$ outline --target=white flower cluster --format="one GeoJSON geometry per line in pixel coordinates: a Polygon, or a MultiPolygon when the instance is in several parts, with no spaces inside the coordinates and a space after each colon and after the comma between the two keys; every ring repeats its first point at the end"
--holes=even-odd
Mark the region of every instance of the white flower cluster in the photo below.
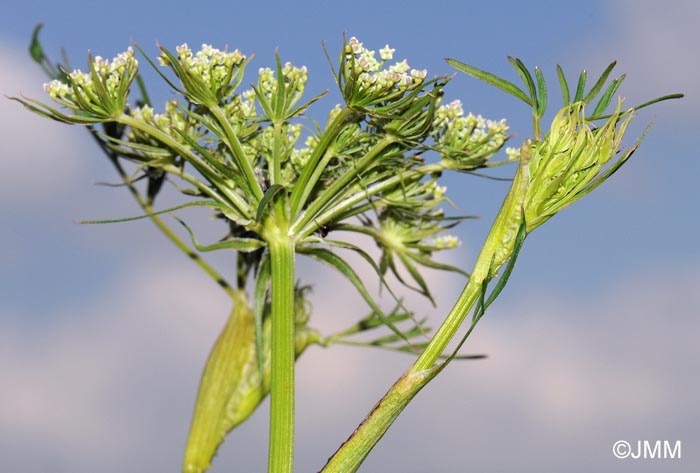
{"type": "Polygon", "coordinates": [[[508,126],[505,119],[498,121],[485,119],[480,115],[474,115],[470,113],[465,116],[461,101],[456,100],[448,104],[440,106],[436,111],[434,122],[434,130],[433,134],[437,136],[438,143],[450,149],[468,154],[475,153],[481,155],[497,151],[505,142],[507,138],[508,126]]]}
{"type": "Polygon", "coordinates": [[[306,138],[304,148],[295,148],[291,151],[290,160],[292,165],[298,170],[302,169],[306,164],[312,153],[314,148],[318,145],[319,141],[319,137],[315,135],[311,135],[306,138]]]}
{"type": "MultiPolygon", "coordinates": [[[[155,126],[166,133],[174,137],[181,142],[186,142],[176,131],[177,130],[184,132],[187,130],[189,124],[186,116],[183,111],[179,108],[177,100],[172,100],[165,103],[165,112],[161,114],[155,113],[154,109],[147,105],[140,107],[134,108],[130,113],[132,117],[155,126]]],[[[144,141],[139,139],[141,133],[131,130],[129,134],[129,139],[135,141],[144,141]]]]}
{"type": "MultiPolygon", "coordinates": [[[[111,61],[99,56],[91,58],[91,72],[84,72],[77,70],[70,73],[68,84],[57,79],[44,84],[44,89],[53,100],[70,108],[83,110],[88,103],[102,109],[104,104],[125,102],[125,95],[131,82],[137,71],[138,64],[132,48],[128,48],[125,52],[119,54],[111,61]],[[94,80],[95,75],[99,78],[101,85],[96,87],[94,80]]],[[[94,112],[92,105],[88,111],[94,112]]]]}
{"type": "Polygon", "coordinates": [[[345,69],[345,76],[356,76],[360,92],[364,95],[371,97],[378,97],[385,95],[393,89],[404,90],[412,88],[422,83],[427,75],[427,70],[421,70],[411,69],[406,60],[399,61],[384,70],[385,62],[392,59],[395,50],[387,45],[379,51],[381,61],[376,59],[376,52],[365,48],[361,42],[355,37],[351,37],[346,44],[344,52],[346,56],[345,69]]]}
{"type": "MultiPolygon", "coordinates": [[[[308,71],[306,66],[298,67],[294,66],[291,62],[286,62],[282,68],[282,74],[285,80],[285,87],[299,95],[304,91],[308,78],[308,71]]],[[[271,96],[277,91],[277,80],[275,76],[275,72],[270,68],[260,68],[258,72],[259,76],[258,81],[258,88],[264,95],[271,96]]]]}
{"type": "Polygon", "coordinates": [[[440,250],[445,249],[452,249],[457,247],[461,245],[461,242],[457,236],[451,235],[445,235],[443,236],[437,237],[433,239],[432,243],[435,248],[440,250]]]}
{"type": "Polygon", "coordinates": [[[242,116],[250,118],[255,118],[257,113],[255,106],[256,97],[254,89],[248,89],[240,94],[239,99],[237,102],[242,116]]]}
{"type": "MultiPolygon", "coordinates": [[[[195,53],[190,49],[187,43],[176,47],[179,64],[186,70],[202,78],[203,81],[208,84],[212,82],[219,83],[229,78],[229,72],[233,67],[241,65],[247,57],[237,49],[231,52],[226,51],[222,51],[207,44],[202,44],[201,49],[195,53]]],[[[170,59],[164,52],[158,58],[160,64],[164,66],[169,65],[170,59]]]]}
{"type": "Polygon", "coordinates": [[[258,117],[256,106],[256,97],[254,89],[248,89],[238,94],[232,95],[230,100],[225,104],[224,109],[231,124],[238,134],[246,134],[247,130],[258,117]]]}

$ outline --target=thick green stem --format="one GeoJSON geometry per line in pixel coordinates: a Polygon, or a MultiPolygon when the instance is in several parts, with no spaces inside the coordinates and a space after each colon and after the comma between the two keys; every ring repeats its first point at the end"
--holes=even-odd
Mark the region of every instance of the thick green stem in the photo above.
{"type": "Polygon", "coordinates": [[[280,232],[269,236],[268,240],[270,253],[272,280],[272,292],[271,321],[272,325],[271,350],[271,390],[270,437],[268,473],[289,473],[293,472],[295,391],[294,384],[295,341],[294,306],[294,249],[293,240],[286,234],[280,232]]]}

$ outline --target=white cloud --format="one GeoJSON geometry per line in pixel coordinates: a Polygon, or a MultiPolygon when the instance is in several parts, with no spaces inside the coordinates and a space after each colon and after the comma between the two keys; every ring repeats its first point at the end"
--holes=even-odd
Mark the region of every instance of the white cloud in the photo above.
{"type": "MultiPolygon", "coordinates": [[[[23,206],[40,203],[69,193],[75,184],[88,180],[83,163],[79,158],[85,154],[87,139],[85,132],[79,127],[70,127],[38,116],[25,109],[18,103],[3,96],[0,100],[0,127],[3,131],[2,147],[3,178],[0,187],[0,201],[21,201],[23,206]]],[[[5,72],[0,75],[0,93],[9,96],[24,96],[42,100],[47,99],[41,85],[47,80],[29,57],[25,47],[18,47],[6,42],[0,45],[0,58],[5,72]]]]}
{"type": "Polygon", "coordinates": [[[0,397],[0,436],[16,442],[18,436],[26,443],[1,454],[18,469],[22,465],[32,472],[47,458],[61,457],[68,471],[126,471],[127,465],[143,458],[148,466],[151,457],[162,464],[178,465],[180,459],[178,450],[185,438],[200,369],[229,309],[225,295],[205,279],[161,262],[137,268],[107,292],[89,300],[89,304],[79,302],[50,314],[11,314],[2,308],[0,339],[0,375],[4,381],[0,397]],[[39,458],[21,458],[35,450],[38,441],[42,441],[39,458]],[[170,459],[157,453],[164,451],[172,454],[170,459]]]}
{"type": "MultiPolygon", "coordinates": [[[[466,350],[490,354],[488,361],[455,363],[416,399],[369,459],[367,472],[383,466],[394,471],[421,471],[440,464],[438,471],[458,471],[462,461],[474,467],[535,471],[544,466],[562,471],[574,455],[588,455],[589,464],[603,470],[611,466],[610,441],[642,435],[682,436],[687,445],[699,438],[697,428],[683,427],[687,416],[696,416],[695,399],[700,393],[695,377],[700,322],[691,311],[700,305],[695,289],[700,283],[698,271],[685,271],[666,277],[636,278],[588,301],[568,301],[540,292],[517,307],[497,307],[484,320],[466,350]],[[516,453],[530,448],[528,458],[511,461],[498,457],[498,446],[516,453]],[[548,445],[566,449],[570,455],[546,457],[548,445]]],[[[0,318],[0,373],[4,386],[0,394],[0,448],[6,465],[32,472],[59,461],[67,471],[130,471],[136,462],[152,472],[177,469],[202,363],[229,309],[225,295],[205,279],[167,264],[144,261],[109,292],[60,310],[44,323],[31,319],[32,313],[0,318]]],[[[299,362],[299,471],[315,469],[347,435],[375,401],[410,362],[409,356],[338,347],[324,351],[312,349],[299,362]]],[[[226,443],[213,471],[224,471],[243,459],[245,472],[264,468],[266,416],[264,409],[226,443]]],[[[315,298],[316,318],[347,318],[366,307],[332,276],[321,284],[315,298]]]]}
{"type": "Polygon", "coordinates": [[[611,32],[587,41],[584,51],[590,51],[597,55],[596,62],[603,64],[611,59],[608,55],[613,54],[619,59],[618,74],[624,72],[629,75],[621,90],[622,95],[630,97],[632,105],[665,94],[679,92],[685,93],[686,97],[682,100],[656,107],[654,115],[667,111],[675,116],[680,112],[694,117],[700,102],[700,97],[696,92],[700,83],[700,59],[692,50],[700,39],[697,27],[700,16],[700,3],[690,0],[659,2],[652,0],[611,2],[612,23],[604,27],[611,32]]]}

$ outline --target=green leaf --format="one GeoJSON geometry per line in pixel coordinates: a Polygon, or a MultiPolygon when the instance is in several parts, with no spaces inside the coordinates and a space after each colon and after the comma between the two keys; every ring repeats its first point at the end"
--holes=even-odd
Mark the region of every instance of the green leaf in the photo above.
{"type": "Polygon", "coordinates": [[[37,100],[27,98],[9,97],[9,99],[21,103],[24,107],[41,116],[64,123],[73,124],[84,124],[86,125],[108,121],[104,118],[91,115],[67,115],[62,113],[56,109],[49,106],[37,100]]]}
{"type": "Polygon", "coordinates": [[[252,88],[255,93],[257,100],[263,111],[263,114],[271,119],[274,115],[274,113],[271,106],[264,93],[256,86],[252,86],[252,88]]]}
{"type": "Polygon", "coordinates": [[[135,80],[136,78],[137,85],[141,95],[141,101],[143,105],[152,106],[152,104],[143,79],[141,74],[137,74],[135,80]]]}
{"type": "Polygon", "coordinates": [[[676,94],[671,94],[659,97],[643,103],[639,105],[633,107],[636,111],[646,107],[659,102],[674,99],[679,99],[684,97],[684,94],[680,93],[674,93],[676,94]]]}
{"type": "Polygon", "coordinates": [[[565,75],[561,66],[557,64],[556,70],[557,68],[557,73],[562,94],[563,100],[564,105],[566,106],[570,104],[570,96],[569,87],[565,77],[565,75]]]}
{"type": "Polygon", "coordinates": [[[254,310],[255,338],[258,369],[260,373],[264,373],[263,318],[265,305],[267,301],[267,294],[271,279],[271,267],[270,263],[269,252],[265,251],[261,259],[256,277],[254,292],[254,310]]]}
{"type": "MultiPolygon", "coordinates": [[[[166,75],[161,72],[160,68],[143,50],[137,43],[132,43],[134,47],[142,54],[147,61],[161,78],[174,90],[183,95],[186,95],[184,91],[177,87],[166,75]]],[[[162,49],[168,56],[171,61],[175,61],[175,64],[177,64],[177,58],[173,56],[170,52],[163,48],[162,49]]]]}
{"type": "Polygon", "coordinates": [[[150,212],[139,216],[115,219],[95,220],[87,220],[75,222],[79,224],[94,224],[117,223],[121,222],[132,221],[149,218],[157,215],[169,213],[181,209],[189,207],[208,207],[227,212],[229,211],[228,207],[215,201],[202,200],[200,201],[194,201],[166,209],[154,212],[150,212]]]}
{"type": "Polygon", "coordinates": [[[578,80],[576,92],[574,99],[574,102],[578,102],[582,100],[584,93],[585,86],[587,74],[586,70],[583,70],[580,75],[578,80]]]}
{"type": "Polygon", "coordinates": [[[538,98],[538,105],[537,116],[541,118],[544,114],[546,109],[547,103],[547,90],[545,81],[541,70],[539,67],[535,67],[535,74],[537,82],[538,98]]]}
{"type": "MultiPolygon", "coordinates": [[[[408,345],[394,346],[379,346],[377,347],[387,350],[408,353],[415,353],[415,349],[421,350],[425,349],[428,345],[427,341],[426,343],[418,343],[413,346],[408,345]]],[[[486,359],[488,355],[482,354],[467,354],[463,355],[456,355],[452,357],[445,355],[440,356],[441,359],[450,358],[453,360],[477,360],[486,359]]]]}
{"type": "Polygon", "coordinates": [[[570,203],[572,203],[579,200],[599,186],[615,173],[634,153],[638,149],[649,130],[650,130],[651,124],[649,124],[643,133],[634,145],[628,149],[618,158],[616,162],[606,168],[605,171],[600,174],[593,180],[577,193],[570,203]]]}
{"type": "Polygon", "coordinates": [[[612,70],[616,66],[616,61],[612,61],[604,71],[598,80],[594,85],[586,96],[582,99],[585,103],[589,103],[598,93],[600,91],[607,80],[612,70]]]}
{"type": "Polygon", "coordinates": [[[296,247],[299,253],[308,255],[319,261],[323,262],[336,269],[348,279],[355,287],[359,293],[377,315],[392,331],[398,335],[405,341],[410,344],[410,342],[380,308],[369,293],[362,281],[354,270],[344,259],[327,249],[303,245],[296,247]]]}
{"type": "Polygon", "coordinates": [[[266,243],[261,240],[252,238],[232,238],[209,245],[202,245],[198,243],[192,230],[186,223],[179,218],[175,217],[178,222],[186,229],[190,236],[194,247],[201,252],[207,252],[225,249],[231,249],[240,252],[252,252],[264,247],[266,243]]]}
{"type": "Polygon", "coordinates": [[[485,311],[498,296],[505,286],[514,268],[517,258],[527,236],[527,225],[523,212],[521,224],[515,239],[514,246],[510,257],[502,273],[499,277],[496,285],[493,289],[485,303],[483,304],[482,311],[485,311]]]}
{"type": "Polygon", "coordinates": [[[29,49],[30,54],[33,60],[41,65],[45,57],[45,55],[41,44],[39,40],[39,34],[44,25],[43,23],[38,23],[35,27],[33,31],[29,49]]]}
{"type": "Polygon", "coordinates": [[[384,277],[386,271],[381,269],[370,255],[361,248],[357,246],[347,242],[336,240],[323,239],[323,242],[336,248],[347,249],[354,252],[363,258],[373,269],[379,278],[382,286],[387,290],[390,295],[397,303],[399,308],[403,309],[408,313],[409,311],[404,307],[403,303],[396,295],[384,277]]]}
{"type": "Polygon", "coordinates": [[[493,74],[463,63],[453,59],[447,58],[446,60],[449,65],[460,71],[500,89],[501,90],[516,97],[532,107],[533,104],[532,100],[521,89],[511,82],[501,78],[493,74]]]}
{"type": "MultiPolygon", "coordinates": [[[[337,334],[332,335],[329,339],[338,339],[377,328],[381,326],[387,326],[373,311],[348,329],[344,330],[337,334]]],[[[409,319],[413,320],[413,314],[406,312],[398,312],[399,307],[398,305],[391,313],[386,314],[388,319],[395,323],[399,323],[409,319]]]]}
{"type": "Polygon", "coordinates": [[[427,256],[420,253],[414,253],[412,252],[407,254],[409,257],[418,263],[429,268],[447,271],[454,272],[461,274],[468,278],[469,277],[469,273],[455,266],[439,262],[434,260],[427,256]]]}
{"type": "Polygon", "coordinates": [[[530,73],[524,64],[520,59],[508,56],[508,60],[515,69],[518,74],[519,75],[529,91],[532,101],[532,105],[535,111],[539,110],[538,100],[535,83],[530,73]]]}
{"type": "Polygon", "coordinates": [[[328,90],[325,91],[318,94],[308,101],[298,106],[293,110],[289,114],[290,117],[296,116],[302,113],[307,109],[314,103],[328,94],[328,90]]]}
{"type": "Polygon", "coordinates": [[[592,117],[597,117],[607,109],[612,98],[615,93],[625,78],[625,73],[619,77],[613,80],[601,97],[593,112],[592,117]]]}
{"type": "Polygon", "coordinates": [[[279,192],[285,188],[279,184],[273,184],[268,188],[260,202],[257,210],[256,215],[255,221],[259,223],[266,208],[270,203],[275,195],[279,192]]]}
{"type": "Polygon", "coordinates": [[[286,87],[280,55],[277,50],[275,54],[276,60],[277,88],[275,102],[275,115],[269,117],[272,119],[279,119],[283,117],[286,111],[286,87]]]}
{"type": "Polygon", "coordinates": [[[429,299],[433,306],[435,307],[436,305],[435,301],[424,279],[416,267],[412,264],[410,260],[403,252],[397,251],[396,253],[401,261],[403,265],[409,273],[413,280],[418,284],[420,288],[419,292],[429,299]]]}

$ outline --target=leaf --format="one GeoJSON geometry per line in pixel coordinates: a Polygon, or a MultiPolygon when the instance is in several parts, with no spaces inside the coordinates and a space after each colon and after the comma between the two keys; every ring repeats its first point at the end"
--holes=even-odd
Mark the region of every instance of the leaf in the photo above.
{"type": "Polygon", "coordinates": [[[191,238],[194,247],[201,252],[207,252],[225,249],[231,249],[240,252],[252,252],[264,247],[266,243],[261,240],[250,238],[235,238],[229,239],[209,245],[202,245],[198,243],[193,232],[190,227],[186,225],[184,221],[176,217],[175,217],[177,221],[184,226],[191,238]]]}
{"type": "Polygon", "coordinates": [[[513,270],[517,258],[527,236],[527,222],[525,221],[524,212],[523,212],[521,224],[515,239],[514,246],[508,262],[498,280],[497,284],[493,289],[485,303],[483,304],[482,311],[485,311],[501,292],[505,286],[513,270]]]}
{"type": "Polygon", "coordinates": [[[143,79],[141,74],[137,74],[135,79],[137,83],[138,88],[141,94],[141,102],[143,105],[152,106],[152,104],[143,79]]]}
{"type": "Polygon", "coordinates": [[[263,110],[263,114],[268,117],[274,117],[273,111],[270,104],[265,95],[257,86],[252,86],[253,91],[254,91],[259,104],[263,110]]]}
{"type": "Polygon", "coordinates": [[[283,117],[286,106],[286,89],[285,78],[283,74],[283,70],[279,51],[276,51],[275,55],[276,61],[277,87],[274,109],[275,107],[275,115],[268,117],[272,119],[279,119],[283,117]]]}
{"type": "Polygon", "coordinates": [[[635,110],[639,110],[646,107],[659,102],[668,100],[684,98],[684,94],[680,93],[674,93],[676,94],[671,94],[659,97],[643,103],[639,105],[631,107],[635,110]]]}
{"type": "Polygon", "coordinates": [[[601,97],[593,112],[592,117],[598,117],[607,108],[614,94],[617,90],[625,78],[624,74],[619,77],[613,80],[601,97]]]}
{"type": "Polygon", "coordinates": [[[352,283],[363,298],[382,321],[395,333],[408,343],[409,341],[381,309],[368,292],[362,281],[352,267],[343,259],[328,249],[302,245],[296,247],[299,253],[306,254],[337,269],[343,275],[352,283]]]}
{"type": "Polygon", "coordinates": [[[455,266],[444,263],[439,262],[434,260],[427,256],[423,255],[419,253],[409,253],[409,257],[420,264],[429,268],[447,271],[454,272],[461,274],[468,278],[470,274],[459,268],[455,266]]]}
{"type": "Polygon", "coordinates": [[[586,70],[583,70],[579,76],[576,92],[574,99],[574,102],[578,102],[582,100],[584,92],[587,74],[586,70]]]}
{"type": "MultiPolygon", "coordinates": [[[[147,61],[161,78],[174,90],[183,95],[186,95],[184,91],[177,87],[166,75],[162,73],[159,67],[155,63],[143,50],[136,42],[132,42],[133,46],[142,54],[147,61]]],[[[177,59],[173,55],[163,48],[162,49],[168,56],[170,61],[175,61],[177,64],[177,59]]]]}
{"type": "MultiPolygon", "coordinates": [[[[407,345],[395,346],[378,346],[378,348],[386,349],[387,350],[408,353],[415,353],[415,349],[421,350],[425,349],[428,345],[428,343],[418,343],[420,344],[415,344],[415,348],[411,346],[407,345]]],[[[486,359],[488,356],[484,354],[467,354],[463,355],[456,355],[452,357],[445,355],[440,356],[441,359],[450,358],[453,360],[477,360],[486,359]]]]}
{"type": "Polygon", "coordinates": [[[557,73],[562,94],[564,105],[567,106],[570,104],[570,96],[568,84],[565,77],[562,67],[558,64],[556,68],[557,69],[557,73]]]}
{"type": "Polygon", "coordinates": [[[30,55],[35,62],[41,64],[45,56],[43,49],[38,37],[40,32],[44,25],[43,23],[38,23],[35,27],[33,31],[29,48],[30,55]]]}
{"type": "Polygon", "coordinates": [[[616,65],[616,61],[612,61],[604,71],[598,80],[594,85],[586,96],[582,99],[585,103],[589,103],[598,93],[602,88],[610,74],[612,70],[616,65]]]}
{"type": "MultiPolygon", "coordinates": [[[[323,242],[334,247],[351,250],[360,256],[372,267],[379,278],[382,286],[387,290],[390,295],[397,303],[399,308],[401,308],[409,313],[406,307],[404,307],[403,303],[396,295],[384,277],[386,270],[382,271],[382,268],[376,263],[372,257],[361,248],[350,243],[342,241],[325,239],[323,242]]],[[[412,315],[408,316],[413,319],[412,315]]]]}
{"type": "Polygon", "coordinates": [[[257,387],[251,374],[254,361],[253,340],[255,336],[251,312],[244,290],[237,290],[235,294],[234,305],[230,315],[211,351],[202,374],[185,452],[183,471],[192,472],[203,472],[207,470],[216,451],[228,432],[250,415],[259,399],[249,398],[257,387]],[[240,400],[250,399],[247,405],[240,400]],[[236,408],[232,408],[232,403],[236,403],[236,408]]]}
{"type": "Polygon", "coordinates": [[[527,94],[514,84],[493,74],[463,63],[453,59],[447,58],[446,61],[449,65],[460,71],[500,89],[505,92],[510,94],[521,100],[532,107],[533,104],[532,100],[527,95],[527,94]]]}
{"type": "Polygon", "coordinates": [[[538,98],[537,104],[538,104],[537,116],[541,118],[544,114],[546,109],[547,103],[547,90],[545,81],[541,70],[539,67],[535,67],[535,74],[537,82],[538,98]]]}
{"type": "Polygon", "coordinates": [[[169,213],[183,208],[192,207],[208,207],[223,211],[229,211],[229,208],[223,204],[214,201],[203,200],[199,201],[194,201],[166,209],[154,212],[150,212],[139,216],[115,219],[95,220],[87,220],[75,222],[79,224],[97,224],[114,223],[139,220],[162,214],[169,213]]]}
{"type": "Polygon", "coordinates": [[[529,91],[533,103],[533,107],[535,111],[539,110],[538,99],[534,80],[533,80],[532,76],[524,64],[520,59],[508,56],[508,60],[511,64],[514,67],[529,91]]]}
{"type": "Polygon", "coordinates": [[[435,301],[424,279],[420,273],[414,265],[410,261],[410,260],[403,252],[397,251],[396,253],[404,266],[411,276],[414,281],[418,284],[420,288],[419,292],[429,299],[433,306],[435,307],[436,305],[435,301]]]}
{"type": "Polygon", "coordinates": [[[298,106],[293,110],[289,114],[290,117],[296,116],[302,113],[314,103],[328,94],[328,90],[325,91],[318,94],[308,101],[298,106]]]}
{"type": "Polygon", "coordinates": [[[280,191],[284,189],[283,185],[277,184],[273,184],[268,188],[260,202],[257,210],[256,215],[255,221],[260,222],[262,216],[266,208],[270,203],[275,195],[280,191]]]}
{"type": "Polygon", "coordinates": [[[21,103],[24,107],[37,114],[46,118],[52,119],[63,123],[74,124],[84,124],[86,125],[108,121],[102,118],[91,115],[67,115],[62,113],[56,109],[49,106],[37,100],[27,98],[9,97],[9,99],[21,103]]]}
{"type": "Polygon", "coordinates": [[[271,268],[269,254],[266,250],[261,259],[256,277],[254,292],[254,310],[255,338],[257,357],[257,364],[260,373],[264,373],[263,318],[265,305],[267,300],[267,293],[271,278],[271,268]]]}

